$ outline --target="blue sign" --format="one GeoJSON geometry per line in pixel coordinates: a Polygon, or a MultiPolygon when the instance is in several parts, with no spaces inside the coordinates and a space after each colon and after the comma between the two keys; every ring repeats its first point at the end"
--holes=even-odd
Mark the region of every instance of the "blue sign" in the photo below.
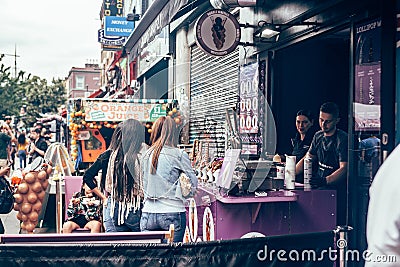
{"type": "Polygon", "coordinates": [[[126,17],[114,16],[105,16],[105,36],[124,36],[129,37],[132,32],[133,32],[134,28],[134,22],[132,21],[127,21],[126,17]]]}

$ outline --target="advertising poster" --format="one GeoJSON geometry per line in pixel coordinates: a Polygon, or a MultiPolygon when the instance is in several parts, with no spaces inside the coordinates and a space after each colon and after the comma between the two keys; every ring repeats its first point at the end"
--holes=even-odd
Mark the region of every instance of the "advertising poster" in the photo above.
{"type": "Polygon", "coordinates": [[[259,115],[258,108],[258,63],[254,63],[245,66],[240,69],[240,90],[239,95],[240,99],[239,106],[239,133],[251,133],[255,134],[258,133],[258,119],[259,115]]]}
{"type": "Polygon", "coordinates": [[[265,126],[264,119],[264,115],[265,109],[264,105],[265,97],[264,99],[265,89],[265,61],[261,61],[242,66],[240,67],[239,86],[238,120],[238,128],[239,134],[242,144],[242,150],[241,154],[251,156],[260,155],[263,142],[263,130],[265,126]]]}
{"type": "Polygon", "coordinates": [[[380,131],[380,120],[381,116],[380,107],[381,102],[380,98],[381,82],[381,65],[380,61],[381,51],[381,45],[380,41],[381,35],[381,19],[375,19],[356,26],[355,34],[356,46],[355,84],[354,105],[355,127],[356,131],[380,131]]]}

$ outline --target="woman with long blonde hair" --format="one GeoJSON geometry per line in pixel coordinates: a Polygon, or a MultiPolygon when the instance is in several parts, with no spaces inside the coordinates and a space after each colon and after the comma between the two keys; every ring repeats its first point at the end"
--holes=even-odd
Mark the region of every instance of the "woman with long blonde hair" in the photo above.
{"type": "Polygon", "coordinates": [[[175,233],[174,238],[174,242],[182,242],[186,224],[186,211],[185,207],[186,199],[182,194],[179,182],[179,175],[183,172],[190,178],[191,186],[191,197],[195,193],[197,186],[197,179],[191,166],[188,154],[183,150],[177,148],[179,136],[179,129],[174,120],[170,117],[166,117],[161,130],[160,136],[143,156],[142,161],[144,203],[140,225],[141,231],[145,231],[168,230],[170,224],[174,224],[175,233]]]}

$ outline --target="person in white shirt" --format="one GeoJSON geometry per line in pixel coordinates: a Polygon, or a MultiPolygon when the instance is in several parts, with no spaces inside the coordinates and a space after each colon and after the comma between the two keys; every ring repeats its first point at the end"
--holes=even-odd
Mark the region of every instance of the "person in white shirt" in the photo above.
{"type": "Polygon", "coordinates": [[[400,266],[400,208],[399,210],[400,196],[399,192],[400,184],[400,164],[398,164],[400,156],[400,144],[395,149],[384,162],[379,169],[374,179],[370,188],[370,198],[367,219],[367,235],[368,251],[365,261],[365,267],[389,267],[400,266]]]}

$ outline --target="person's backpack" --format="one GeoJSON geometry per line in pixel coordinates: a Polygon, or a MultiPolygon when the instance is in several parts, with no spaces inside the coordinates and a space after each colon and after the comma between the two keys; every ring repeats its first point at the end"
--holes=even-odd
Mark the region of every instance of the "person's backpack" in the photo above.
{"type": "Polygon", "coordinates": [[[0,214],[6,214],[10,213],[13,208],[14,202],[14,198],[12,189],[8,181],[2,176],[0,176],[0,214]]]}

